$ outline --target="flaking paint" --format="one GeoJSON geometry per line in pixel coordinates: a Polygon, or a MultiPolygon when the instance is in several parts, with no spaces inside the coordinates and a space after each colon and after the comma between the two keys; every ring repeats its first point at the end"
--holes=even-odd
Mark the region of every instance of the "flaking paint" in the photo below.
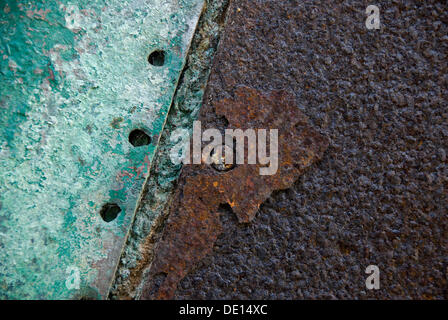
{"type": "Polygon", "coordinates": [[[106,297],[129,228],[134,217],[134,211],[142,186],[146,179],[158,139],[148,146],[135,148],[128,142],[128,133],[135,128],[142,128],[154,137],[160,136],[202,5],[203,0],[185,1],[140,0],[118,1],[32,1],[24,2],[9,0],[0,4],[0,68],[1,72],[0,103],[0,269],[0,297],[8,299],[66,299],[87,296],[97,298],[106,297]],[[98,211],[105,202],[117,202],[123,210],[116,219],[109,223],[102,221],[98,211]],[[79,290],[69,290],[65,284],[67,267],[77,267],[80,272],[81,285],[79,290]],[[152,67],[145,58],[154,49],[166,50],[167,58],[164,67],[152,67]]]}

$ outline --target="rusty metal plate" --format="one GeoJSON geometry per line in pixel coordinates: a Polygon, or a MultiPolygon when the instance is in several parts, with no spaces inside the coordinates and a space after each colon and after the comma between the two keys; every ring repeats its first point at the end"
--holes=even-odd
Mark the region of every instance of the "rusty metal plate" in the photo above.
{"type": "Polygon", "coordinates": [[[259,175],[260,164],[241,164],[229,171],[216,171],[209,164],[189,165],[185,166],[169,213],[169,217],[162,237],[155,250],[154,258],[148,272],[147,281],[143,287],[142,299],[168,299],[172,298],[179,282],[202,258],[212,251],[214,243],[222,231],[219,209],[221,205],[228,205],[236,215],[240,223],[247,223],[253,220],[260,205],[276,190],[289,188],[308,167],[321,158],[328,145],[328,139],[311,126],[307,118],[298,108],[294,97],[284,90],[274,91],[268,94],[249,87],[242,86],[235,90],[234,98],[221,100],[212,104],[216,114],[225,117],[229,123],[228,128],[237,129],[261,128],[278,129],[278,171],[272,175],[259,175]]]}
{"type": "Polygon", "coordinates": [[[203,6],[203,0],[159,0],[63,1],[47,0],[23,1],[7,0],[0,3],[0,79],[0,299],[45,299],[106,298],[131,223],[142,186],[148,177],[148,173],[197,22],[203,6]]]}

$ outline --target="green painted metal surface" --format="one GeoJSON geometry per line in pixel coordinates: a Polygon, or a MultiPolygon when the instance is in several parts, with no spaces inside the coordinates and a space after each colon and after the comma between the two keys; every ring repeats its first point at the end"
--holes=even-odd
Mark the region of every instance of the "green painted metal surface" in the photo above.
{"type": "Polygon", "coordinates": [[[134,212],[156,148],[203,4],[203,0],[136,0],[24,1],[9,0],[0,2],[0,138],[0,299],[39,299],[106,298],[129,229],[134,218],[134,212]],[[135,147],[127,140],[133,129],[142,129],[152,138],[151,144],[135,147]],[[114,220],[106,223],[99,213],[105,203],[116,203],[122,210],[114,220]],[[148,64],[148,55],[155,50],[165,50],[164,66],[148,64]],[[77,287],[77,274],[80,281],[77,287]]]}

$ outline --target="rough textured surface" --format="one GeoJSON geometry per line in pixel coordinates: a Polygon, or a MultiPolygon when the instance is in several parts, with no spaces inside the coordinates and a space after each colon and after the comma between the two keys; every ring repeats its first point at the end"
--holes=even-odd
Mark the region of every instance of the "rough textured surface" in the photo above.
{"type": "MultiPolygon", "coordinates": [[[[259,175],[260,164],[242,164],[237,164],[232,170],[224,172],[218,171],[208,164],[190,165],[184,167],[169,215],[164,234],[155,251],[155,256],[148,274],[149,281],[144,285],[142,298],[171,299],[179,282],[189,271],[192,267],[211,251],[216,240],[223,228],[220,219],[220,207],[227,206],[236,214],[239,222],[246,223],[252,221],[261,203],[266,200],[273,191],[290,187],[306,168],[322,157],[323,151],[328,147],[328,141],[312,128],[303,114],[299,111],[293,97],[284,91],[275,91],[265,95],[252,88],[241,87],[236,90],[234,98],[221,100],[214,104],[217,114],[224,116],[228,122],[226,128],[247,130],[256,128],[273,129],[278,130],[278,169],[273,175],[259,175]]],[[[246,144],[246,158],[248,148],[246,144]]]]}
{"type": "Polygon", "coordinates": [[[445,1],[377,1],[381,15],[381,30],[367,30],[365,26],[365,9],[370,3],[362,1],[255,1],[232,1],[223,41],[214,63],[202,112],[212,126],[223,125],[223,120],[214,113],[213,101],[232,97],[236,86],[243,85],[261,91],[286,90],[296,97],[304,114],[330,138],[330,146],[321,162],[306,172],[291,189],[277,192],[264,203],[251,223],[240,223],[230,209],[222,208],[223,230],[214,247],[214,251],[180,282],[175,295],[177,299],[212,299],[383,298],[447,298],[448,236],[447,162],[448,142],[447,77],[447,32],[448,12],[445,1]],[[366,290],[364,269],[372,263],[380,267],[381,289],[376,291],[366,290]]]}
{"type": "Polygon", "coordinates": [[[71,298],[81,296],[104,297],[109,289],[144,181],[164,124],[202,7],[204,0],[154,0],[68,1],[44,0],[24,1],[6,0],[0,4],[0,160],[0,298],[41,299],[71,298]],[[152,144],[134,148],[128,141],[129,132],[137,128],[145,131],[154,139],[152,144]],[[115,203],[122,209],[116,219],[108,223],[101,218],[100,209],[108,202],[115,203]],[[147,57],[154,50],[166,51],[164,66],[155,66],[148,63],[147,57]],[[79,271],[80,286],[66,286],[66,279],[79,271]]]}
{"type": "Polygon", "coordinates": [[[212,59],[217,49],[227,10],[228,0],[207,0],[196,30],[182,75],[178,85],[168,117],[165,129],[161,135],[156,156],[151,167],[150,175],[135,216],[134,222],[123,252],[110,295],[110,299],[131,299],[140,295],[140,285],[146,271],[152,260],[153,246],[158,240],[166,218],[166,211],[172,197],[174,187],[181,170],[182,166],[171,161],[170,156],[171,149],[182,139],[187,140],[192,129],[192,123],[197,117],[201,106],[206,83],[209,75],[212,59]],[[180,135],[171,135],[175,130],[179,130],[180,135]]]}

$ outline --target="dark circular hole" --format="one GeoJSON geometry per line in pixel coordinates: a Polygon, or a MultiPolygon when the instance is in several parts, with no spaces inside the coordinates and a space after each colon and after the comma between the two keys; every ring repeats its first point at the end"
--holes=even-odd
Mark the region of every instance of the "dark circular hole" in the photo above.
{"type": "Polygon", "coordinates": [[[137,147],[147,145],[151,143],[151,139],[148,134],[146,134],[143,130],[137,129],[136,129],[132,131],[131,132],[129,136],[129,142],[135,147],[137,147]]]}
{"type": "Polygon", "coordinates": [[[235,168],[236,166],[236,160],[235,151],[234,149],[232,163],[228,163],[229,161],[226,162],[225,153],[225,146],[224,144],[221,150],[222,154],[220,159],[218,159],[215,155],[215,149],[211,150],[210,156],[212,160],[211,166],[217,171],[226,172],[231,170],[235,168]]]}
{"type": "Polygon", "coordinates": [[[165,52],[161,50],[157,50],[153,52],[148,56],[148,61],[151,65],[158,66],[163,66],[165,62],[165,52]]]}
{"type": "Polygon", "coordinates": [[[121,211],[121,208],[116,204],[112,203],[108,203],[104,205],[103,204],[102,210],[101,208],[100,214],[102,218],[105,222],[110,222],[114,220],[118,215],[121,211]]]}

